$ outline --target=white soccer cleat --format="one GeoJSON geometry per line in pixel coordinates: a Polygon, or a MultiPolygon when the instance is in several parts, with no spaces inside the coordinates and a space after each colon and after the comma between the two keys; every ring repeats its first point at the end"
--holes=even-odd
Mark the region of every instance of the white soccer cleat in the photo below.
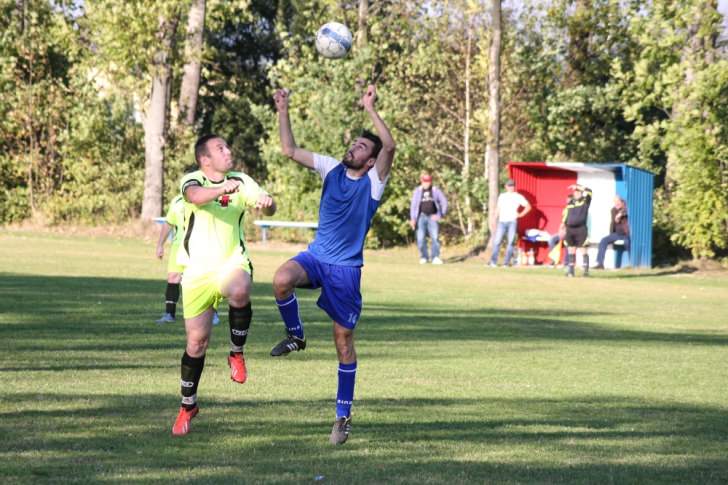
{"type": "Polygon", "coordinates": [[[435,265],[442,265],[443,263],[443,261],[438,257],[434,257],[432,261],[432,264],[435,265]]]}

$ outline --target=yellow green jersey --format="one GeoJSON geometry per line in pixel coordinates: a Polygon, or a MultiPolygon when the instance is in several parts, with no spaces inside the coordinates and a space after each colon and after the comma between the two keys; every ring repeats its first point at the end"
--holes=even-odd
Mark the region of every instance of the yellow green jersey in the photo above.
{"type": "Polygon", "coordinates": [[[171,202],[165,217],[166,223],[174,227],[174,236],[172,240],[172,245],[179,245],[183,238],[184,232],[183,227],[185,220],[185,204],[182,196],[178,194],[171,202]]]}
{"type": "Polygon", "coordinates": [[[245,245],[244,226],[244,215],[246,209],[254,206],[261,195],[267,194],[252,178],[241,172],[229,171],[222,180],[214,181],[208,179],[202,171],[198,170],[184,176],[181,182],[181,192],[183,198],[186,189],[193,186],[212,188],[220,186],[227,180],[240,180],[242,184],[236,193],[222,195],[213,201],[200,205],[192,204],[185,199],[185,230],[181,248],[178,252],[178,262],[186,267],[185,274],[200,274],[216,270],[223,265],[248,265],[249,261],[245,245]]]}
{"type": "Polygon", "coordinates": [[[168,225],[173,226],[174,233],[170,248],[167,269],[168,273],[183,273],[184,267],[178,263],[178,251],[184,238],[185,206],[183,196],[179,195],[173,199],[165,216],[165,220],[168,225]]]}

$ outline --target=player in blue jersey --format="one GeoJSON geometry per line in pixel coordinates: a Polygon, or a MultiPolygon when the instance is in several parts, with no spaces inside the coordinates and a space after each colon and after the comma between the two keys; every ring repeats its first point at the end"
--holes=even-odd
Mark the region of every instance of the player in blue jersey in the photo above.
{"type": "Polygon", "coordinates": [[[395,143],[388,128],[375,109],[376,90],[374,85],[369,85],[359,104],[368,113],[378,135],[364,131],[353,143],[341,160],[308,151],[297,146],[293,136],[288,110],[288,90],[278,90],[274,96],[279,122],[279,130],[283,154],[300,164],[319,173],[323,181],[318,229],[314,240],[307,249],[282,265],[275,274],[273,284],[276,301],[287,330],[287,337],[272,349],[271,356],[282,356],[294,351],[305,350],[306,343],[295,292],[296,288],[322,289],[317,304],[333,319],[334,340],[339,361],[336,418],[330,438],[332,444],[342,444],[347,440],[351,427],[351,412],[357,363],[354,345],[354,330],[361,314],[362,304],[360,285],[364,240],[381,199],[391,170],[395,149],[395,143]]]}

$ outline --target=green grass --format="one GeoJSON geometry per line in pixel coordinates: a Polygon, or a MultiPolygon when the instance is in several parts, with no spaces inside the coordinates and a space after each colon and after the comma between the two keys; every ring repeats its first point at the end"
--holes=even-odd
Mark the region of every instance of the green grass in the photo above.
{"type": "Polygon", "coordinates": [[[443,483],[546,482],[625,483],[665,482],[726,483],[728,479],[728,276],[720,273],[684,273],[668,270],[603,272],[590,279],[566,279],[559,270],[488,269],[480,261],[421,267],[412,249],[368,253],[363,279],[364,313],[356,334],[359,359],[353,432],[346,446],[329,446],[337,365],[329,321],[315,305],[316,293],[299,291],[309,346],[306,351],[276,361],[267,354],[284,332],[271,293],[272,272],[296,249],[251,248],[255,265],[254,321],[247,347],[250,379],[243,387],[230,382],[227,364],[227,317],[215,330],[199,392],[201,410],[188,437],[171,438],[170,429],[179,404],[179,360],[185,343],[182,324],[158,326],[153,323],[162,311],[165,267],[153,258],[153,244],[132,240],[56,236],[23,231],[0,234],[0,473],[3,483],[75,482],[334,483],[443,483]]]}

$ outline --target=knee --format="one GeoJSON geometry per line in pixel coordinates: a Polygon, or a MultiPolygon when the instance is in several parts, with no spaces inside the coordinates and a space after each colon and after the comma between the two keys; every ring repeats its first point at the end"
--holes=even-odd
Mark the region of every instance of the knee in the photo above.
{"type": "Polygon", "coordinates": [[[289,274],[285,272],[279,271],[274,275],[273,282],[273,287],[276,298],[282,299],[290,295],[294,288],[293,282],[289,274]]]}
{"type": "Polygon", "coordinates": [[[228,299],[231,305],[235,307],[241,307],[245,306],[250,302],[249,293],[248,289],[244,287],[236,287],[231,290],[229,296],[228,294],[228,299]]]}
{"type": "Polygon", "coordinates": [[[187,354],[192,357],[199,357],[205,354],[208,346],[209,340],[208,338],[200,338],[190,337],[187,341],[187,345],[186,350],[187,354]]]}
{"type": "Polygon", "coordinates": [[[351,362],[356,360],[356,356],[354,347],[352,339],[344,338],[337,338],[335,342],[338,357],[341,362],[351,362]]]}

